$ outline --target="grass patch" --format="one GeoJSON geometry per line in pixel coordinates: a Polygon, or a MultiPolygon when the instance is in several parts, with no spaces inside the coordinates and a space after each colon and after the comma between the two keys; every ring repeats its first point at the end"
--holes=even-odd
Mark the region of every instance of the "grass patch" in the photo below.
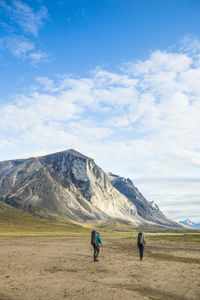
{"type": "MultiPolygon", "coordinates": [[[[185,243],[189,244],[196,243],[200,243],[200,233],[180,233],[162,234],[145,234],[145,232],[144,231],[145,238],[147,242],[147,245],[150,241],[154,242],[165,243],[169,242],[176,243],[185,243]]],[[[127,233],[127,235],[123,238],[137,241],[137,233],[134,233],[131,235],[127,233]]]]}
{"type": "Polygon", "coordinates": [[[159,253],[153,252],[148,251],[146,256],[157,260],[177,262],[193,264],[200,264],[200,259],[187,257],[180,257],[167,254],[163,253],[159,253]]]}
{"type": "Polygon", "coordinates": [[[169,242],[180,243],[178,242],[185,243],[189,243],[187,244],[196,243],[200,243],[200,233],[183,233],[185,234],[176,233],[176,234],[156,235],[150,235],[146,236],[147,239],[151,241],[154,241],[164,243],[169,242]]]}
{"type": "Polygon", "coordinates": [[[128,233],[132,232],[130,233],[136,232],[136,227],[129,225],[120,223],[112,222],[106,222],[103,224],[97,224],[98,229],[103,231],[107,231],[109,233],[128,233]]]}

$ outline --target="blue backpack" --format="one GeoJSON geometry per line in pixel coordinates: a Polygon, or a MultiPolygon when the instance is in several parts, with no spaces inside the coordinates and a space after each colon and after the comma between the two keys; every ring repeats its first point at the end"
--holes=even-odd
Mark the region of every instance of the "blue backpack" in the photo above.
{"type": "Polygon", "coordinates": [[[91,236],[91,244],[97,244],[97,238],[98,236],[96,231],[92,231],[91,236]]]}

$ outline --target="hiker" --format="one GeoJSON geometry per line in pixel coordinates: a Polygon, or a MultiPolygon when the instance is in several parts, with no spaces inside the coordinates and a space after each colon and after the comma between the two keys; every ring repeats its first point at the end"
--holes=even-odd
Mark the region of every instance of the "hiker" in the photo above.
{"type": "Polygon", "coordinates": [[[99,233],[95,231],[92,231],[91,236],[91,244],[93,245],[94,251],[94,262],[98,262],[98,257],[100,249],[100,243],[102,246],[102,241],[99,233]]]}
{"type": "Polygon", "coordinates": [[[146,243],[143,232],[139,232],[138,234],[137,245],[139,249],[140,257],[140,261],[142,261],[143,257],[144,249],[144,245],[145,247],[146,243]]]}

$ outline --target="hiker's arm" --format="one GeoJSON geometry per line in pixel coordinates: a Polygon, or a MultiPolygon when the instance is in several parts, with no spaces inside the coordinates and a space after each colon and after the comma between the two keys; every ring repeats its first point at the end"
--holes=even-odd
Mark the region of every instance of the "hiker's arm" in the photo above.
{"type": "Polygon", "coordinates": [[[100,236],[98,234],[98,243],[102,244],[102,241],[100,236]]]}

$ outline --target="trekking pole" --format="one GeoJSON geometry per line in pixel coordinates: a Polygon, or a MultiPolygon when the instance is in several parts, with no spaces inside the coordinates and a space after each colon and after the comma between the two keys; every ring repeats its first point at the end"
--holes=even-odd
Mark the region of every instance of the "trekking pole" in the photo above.
{"type": "Polygon", "coordinates": [[[147,247],[146,245],[145,247],[146,249],[145,248],[146,255],[145,253],[146,260],[148,258],[147,247]]]}
{"type": "Polygon", "coordinates": [[[102,245],[102,257],[104,260],[104,248],[102,243],[101,247],[102,245]]]}

